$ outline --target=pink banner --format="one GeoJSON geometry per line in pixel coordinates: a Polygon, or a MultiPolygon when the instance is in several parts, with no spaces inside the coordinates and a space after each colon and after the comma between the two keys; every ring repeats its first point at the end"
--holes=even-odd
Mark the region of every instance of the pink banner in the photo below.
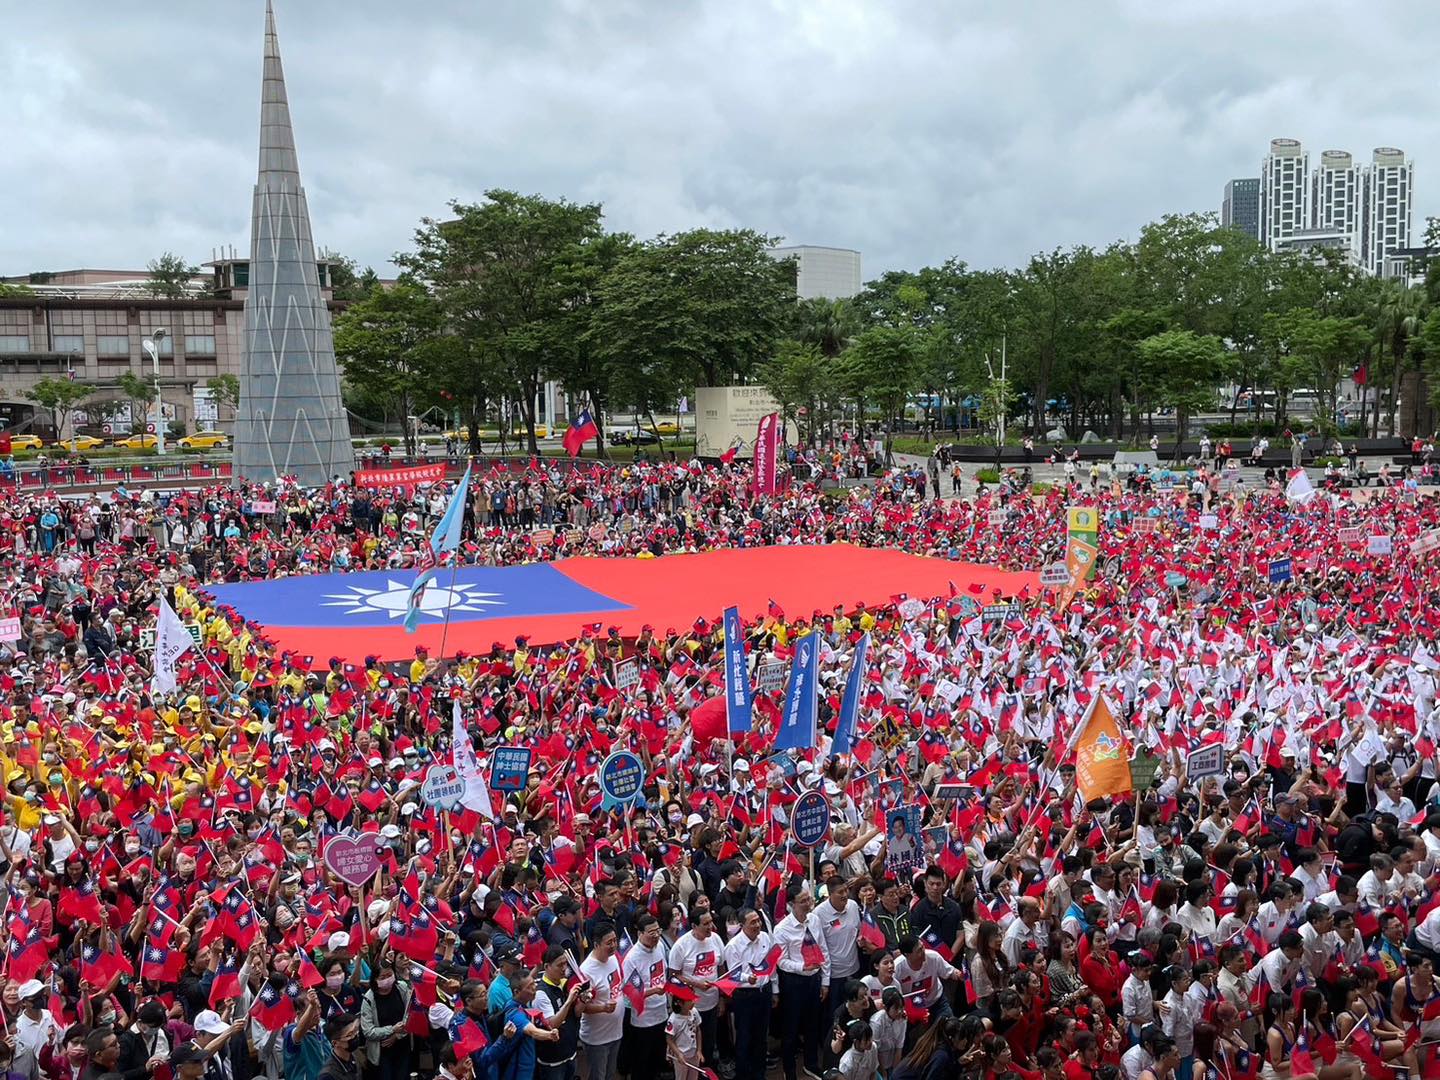
{"type": "Polygon", "coordinates": [[[772,413],[763,417],[759,422],[753,455],[754,472],[753,477],[753,487],[756,495],[771,495],[776,492],[777,480],[777,464],[779,437],[779,417],[777,413],[772,413]]]}
{"type": "Polygon", "coordinates": [[[442,463],[420,466],[360,470],[356,474],[356,484],[361,487],[374,488],[399,487],[413,487],[423,483],[438,483],[444,479],[446,466],[442,463]]]}

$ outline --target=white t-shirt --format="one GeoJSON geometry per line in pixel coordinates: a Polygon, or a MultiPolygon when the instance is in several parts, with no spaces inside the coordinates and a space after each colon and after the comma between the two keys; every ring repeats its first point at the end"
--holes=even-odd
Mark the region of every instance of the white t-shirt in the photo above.
{"type": "MultiPolygon", "coordinates": [[[[634,982],[644,989],[665,985],[667,977],[667,963],[663,942],[650,951],[637,943],[627,952],[622,967],[622,979],[626,982],[634,982]]],[[[637,1012],[627,996],[624,1007],[631,1013],[631,1023],[633,1027],[648,1028],[664,1023],[669,1015],[668,995],[661,994],[644,998],[641,1012],[637,1012]]]]}
{"type": "MultiPolygon", "coordinates": [[[[671,947],[669,959],[670,970],[693,979],[714,980],[719,977],[723,944],[718,934],[712,932],[701,942],[692,931],[681,936],[671,947]]],[[[707,989],[697,989],[696,1012],[704,1012],[717,1006],[720,992],[712,987],[707,989]]]]}
{"type": "Polygon", "coordinates": [[[616,1041],[622,1037],[624,1013],[620,965],[613,955],[602,963],[591,953],[581,966],[581,974],[590,981],[592,989],[591,1005],[604,1004],[614,1000],[617,1004],[616,1010],[608,1013],[586,1013],[581,1016],[579,1034],[580,1042],[589,1045],[601,1045],[616,1041]]]}
{"type": "Polygon", "coordinates": [[[838,912],[828,899],[816,906],[815,913],[819,920],[830,957],[831,983],[856,975],[860,968],[858,948],[858,929],[860,922],[859,905],[852,899],[847,899],[844,909],[838,912]]]}
{"type": "Polygon", "coordinates": [[[898,956],[895,963],[895,978],[905,995],[924,993],[922,1003],[928,1008],[936,1004],[943,994],[942,980],[955,977],[956,970],[937,953],[929,949],[924,949],[924,960],[918,969],[912,969],[907,958],[898,956]]]}

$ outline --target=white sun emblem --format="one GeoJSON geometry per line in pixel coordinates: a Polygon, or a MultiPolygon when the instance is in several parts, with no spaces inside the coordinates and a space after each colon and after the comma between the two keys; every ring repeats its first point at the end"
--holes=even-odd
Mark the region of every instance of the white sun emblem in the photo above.
{"type": "MultiPolygon", "coordinates": [[[[327,594],[321,606],[345,608],[347,614],[382,613],[392,619],[402,619],[406,613],[410,584],[387,580],[385,588],[371,588],[349,584],[347,593],[327,594]]],[[[448,612],[479,612],[490,606],[504,605],[499,593],[479,591],[478,586],[465,584],[445,585],[438,581],[432,581],[421,595],[420,612],[442,620],[448,612]]]]}

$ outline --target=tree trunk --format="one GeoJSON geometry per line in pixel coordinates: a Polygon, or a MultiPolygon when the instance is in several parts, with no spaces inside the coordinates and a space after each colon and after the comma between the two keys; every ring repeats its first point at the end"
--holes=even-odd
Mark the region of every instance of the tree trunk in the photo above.
{"type": "MultiPolygon", "coordinates": [[[[1389,436],[1394,436],[1396,432],[1396,421],[1398,413],[1398,403],[1402,378],[1402,356],[1392,353],[1393,361],[1392,368],[1391,395],[1388,416],[1387,428],[1389,436]]],[[[1379,404],[1377,391],[1377,428],[1379,404]]]]}

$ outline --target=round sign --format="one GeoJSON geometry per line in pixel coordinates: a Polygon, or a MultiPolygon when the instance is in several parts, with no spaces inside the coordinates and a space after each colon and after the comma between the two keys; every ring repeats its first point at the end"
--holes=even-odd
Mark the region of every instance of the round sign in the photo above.
{"type": "Polygon", "coordinates": [[[638,797],[644,782],[644,768],[640,760],[634,753],[622,750],[612,753],[601,764],[599,770],[599,780],[602,792],[602,810],[614,806],[627,806],[638,797]]]}
{"type": "Polygon", "coordinates": [[[908,620],[914,620],[923,614],[925,610],[925,604],[917,598],[908,598],[900,603],[898,610],[902,617],[908,620]]]}
{"type": "Polygon", "coordinates": [[[829,835],[831,826],[831,807],[823,792],[812,790],[801,794],[792,807],[791,826],[795,842],[802,847],[813,848],[823,843],[829,835]]]}
{"type": "Polygon", "coordinates": [[[155,434],[155,424],[152,422],[145,424],[146,432],[150,434],[155,434]]]}
{"type": "Polygon", "coordinates": [[[109,423],[105,423],[101,425],[103,434],[113,434],[113,425],[109,423]]]}
{"type": "Polygon", "coordinates": [[[466,789],[466,783],[459,775],[455,768],[449,764],[437,763],[430,766],[426,774],[421,790],[421,798],[427,805],[443,810],[449,810],[457,806],[466,789]]]}
{"type": "Polygon", "coordinates": [[[603,524],[597,523],[590,526],[588,533],[590,539],[598,542],[604,539],[607,533],[606,527],[603,524]]]}

